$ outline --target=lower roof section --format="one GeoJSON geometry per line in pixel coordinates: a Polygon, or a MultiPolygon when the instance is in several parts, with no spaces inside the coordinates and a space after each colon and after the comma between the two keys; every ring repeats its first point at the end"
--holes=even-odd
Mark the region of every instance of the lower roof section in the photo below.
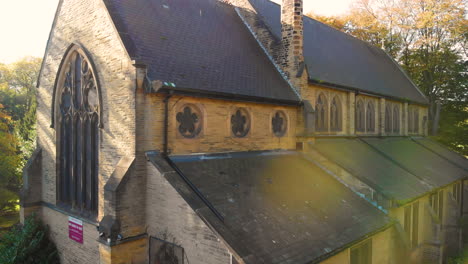
{"type": "MultiPolygon", "coordinates": [[[[311,263],[338,252],[370,234],[382,230],[392,224],[385,214],[349,189],[298,153],[294,152],[279,151],[277,152],[250,152],[222,154],[179,156],[173,156],[166,160],[179,174],[170,174],[166,178],[190,205],[226,242],[247,263],[311,263]]],[[[153,158],[149,155],[150,160],[158,167],[158,158],[153,158]]]]}
{"type": "Polygon", "coordinates": [[[425,181],[418,178],[381,154],[376,150],[358,138],[323,138],[315,140],[315,144],[309,145],[332,162],[344,169],[357,178],[388,198],[399,201],[410,200],[425,194],[435,187],[425,181]]]}
{"type": "Polygon", "coordinates": [[[419,137],[417,138],[413,138],[414,141],[418,143],[432,151],[438,154],[449,161],[464,169],[468,171],[468,159],[461,155],[451,150],[437,142],[434,141],[428,138],[423,137],[419,137]]]}
{"type": "MultiPolygon", "coordinates": [[[[426,182],[437,188],[444,186],[467,177],[468,176],[468,172],[448,160],[432,150],[429,149],[407,137],[395,137],[391,138],[362,138],[362,141],[373,147],[375,149],[382,155],[391,160],[407,171],[426,182]]],[[[448,151],[445,147],[443,151],[448,151]]]]}

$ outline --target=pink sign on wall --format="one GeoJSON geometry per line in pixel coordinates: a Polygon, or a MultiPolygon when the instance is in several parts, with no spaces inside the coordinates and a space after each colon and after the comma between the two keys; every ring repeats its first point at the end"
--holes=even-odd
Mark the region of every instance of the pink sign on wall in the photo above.
{"type": "Polygon", "coordinates": [[[69,238],[81,244],[83,244],[83,223],[81,220],[71,217],[70,216],[68,221],[69,233],[69,238]]]}

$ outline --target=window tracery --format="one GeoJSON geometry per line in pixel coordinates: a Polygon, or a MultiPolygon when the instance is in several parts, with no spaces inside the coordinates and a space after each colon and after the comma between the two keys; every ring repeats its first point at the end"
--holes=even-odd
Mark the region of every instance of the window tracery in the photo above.
{"type": "Polygon", "coordinates": [[[359,132],[365,132],[365,113],[364,104],[362,100],[358,100],[358,101],[356,104],[356,131],[359,132]]]}
{"type": "Polygon", "coordinates": [[[272,119],[272,129],[275,136],[280,137],[284,136],[286,132],[287,128],[287,121],[286,114],[282,111],[277,111],[274,115],[272,119]]]}
{"type": "Polygon", "coordinates": [[[391,133],[392,131],[392,124],[393,126],[392,119],[392,114],[391,105],[389,104],[387,104],[385,108],[385,132],[387,133],[391,133]]]}
{"type": "Polygon", "coordinates": [[[57,91],[56,107],[55,107],[57,123],[57,196],[58,204],[65,206],[84,216],[90,217],[96,215],[98,206],[99,141],[100,113],[100,106],[99,93],[96,78],[90,62],[84,52],[77,47],[73,47],[67,54],[59,71],[57,91]]]}
{"type": "Polygon", "coordinates": [[[400,106],[396,105],[393,108],[393,133],[399,133],[400,131],[400,114],[399,107],[400,106]]]}
{"type": "Polygon", "coordinates": [[[330,127],[331,131],[341,131],[342,129],[341,123],[342,117],[342,109],[341,104],[339,98],[335,96],[332,101],[330,108],[330,127]]]}
{"type": "Polygon", "coordinates": [[[189,104],[191,105],[185,105],[180,112],[177,113],[176,118],[178,125],[178,131],[183,137],[188,138],[194,138],[200,134],[202,127],[201,116],[201,112],[196,106],[189,104]]]}
{"type": "Polygon", "coordinates": [[[250,129],[250,119],[249,114],[245,108],[239,108],[234,112],[236,113],[231,116],[231,130],[234,136],[240,138],[244,137],[249,133],[250,129]]]}
{"type": "Polygon", "coordinates": [[[320,94],[317,99],[316,106],[316,131],[323,132],[328,130],[327,106],[327,102],[325,96],[322,94],[320,94]]]}
{"type": "Polygon", "coordinates": [[[374,132],[375,130],[375,118],[374,105],[373,103],[369,101],[367,104],[366,115],[366,131],[369,132],[374,132]]]}

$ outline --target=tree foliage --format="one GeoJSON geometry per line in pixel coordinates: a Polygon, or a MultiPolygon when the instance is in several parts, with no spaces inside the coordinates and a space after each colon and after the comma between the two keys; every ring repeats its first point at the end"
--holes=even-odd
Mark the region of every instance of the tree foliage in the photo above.
{"type": "Polygon", "coordinates": [[[23,226],[18,225],[4,235],[0,239],[0,263],[5,264],[54,264],[59,263],[58,253],[54,243],[49,240],[48,235],[48,228],[44,226],[40,221],[31,216],[25,220],[25,222],[23,226]]]}
{"type": "MultiPolygon", "coordinates": [[[[352,35],[371,44],[382,48],[399,63],[429,100],[429,120],[431,134],[438,134],[437,139],[468,156],[468,146],[465,138],[468,133],[467,126],[468,66],[468,16],[464,0],[359,0],[351,9],[349,13],[332,19],[332,21],[340,21],[339,25],[344,25],[337,27],[335,22],[332,26],[352,35]],[[437,118],[440,108],[440,122],[437,118]]],[[[325,23],[329,22],[331,18],[323,17],[314,17],[325,23]]]]}
{"type": "Polygon", "coordinates": [[[0,213],[15,210],[18,200],[18,196],[21,186],[21,172],[24,165],[34,149],[35,141],[36,100],[35,87],[41,60],[36,58],[25,58],[17,62],[8,65],[0,64],[0,213]]]}

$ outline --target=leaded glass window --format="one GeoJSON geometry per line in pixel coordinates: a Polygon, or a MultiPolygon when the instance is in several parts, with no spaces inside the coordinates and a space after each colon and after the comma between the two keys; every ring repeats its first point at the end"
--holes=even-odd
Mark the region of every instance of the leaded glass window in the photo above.
{"type": "Polygon", "coordinates": [[[323,132],[328,130],[328,125],[327,127],[328,122],[327,117],[328,113],[327,112],[327,102],[325,96],[322,94],[320,94],[316,102],[316,130],[320,132],[323,132]]]}
{"type": "Polygon", "coordinates": [[[97,215],[98,203],[99,146],[100,118],[100,104],[98,87],[94,71],[89,60],[83,51],[75,47],[70,50],[64,61],[60,70],[56,93],[57,145],[58,168],[57,181],[57,199],[59,204],[86,217],[91,217],[97,215]]]}
{"type": "Polygon", "coordinates": [[[341,119],[342,121],[342,109],[341,104],[339,99],[336,95],[331,102],[330,111],[330,127],[331,131],[341,131],[342,128],[341,123],[342,125],[341,119]]]}
{"type": "Polygon", "coordinates": [[[186,138],[193,138],[197,137],[200,133],[202,129],[202,117],[201,112],[197,106],[191,104],[187,104],[189,105],[184,105],[181,109],[176,115],[177,127],[179,134],[186,138]]]}
{"type": "Polygon", "coordinates": [[[231,128],[232,134],[236,137],[241,138],[247,136],[250,130],[250,117],[248,111],[244,108],[238,108],[231,117],[231,128]]]}
{"type": "Polygon", "coordinates": [[[356,106],[356,131],[361,132],[365,132],[365,120],[364,115],[365,117],[365,112],[364,105],[362,100],[358,100],[356,106]]]}
{"type": "Polygon", "coordinates": [[[282,111],[277,111],[272,118],[272,129],[275,136],[280,137],[284,136],[287,130],[287,121],[286,114],[282,111]]]}
{"type": "Polygon", "coordinates": [[[366,131],[369,132],[374,132],[375,130],[375,117],[374,106],[372,102],[368,102],[366,112],[366,131]]]}
{"type": "Polygon", "coordinates": [[[385,108],[385,132],[387,133],[391,133],[392,131],[392,112],[391,105],[389,104],[387,104],[385,108]]]}
{"type": "Polygon", "coordinates": [[[414,108],[413,111],[413,116],[414,114],[413,120],[414,124],[413,125],[413,133],[418,133],[419,131],[419,112],[417,108],[414,108]]]}
{"type": "Polygon", "coordinates": [[[400,129],[400,115],[399,106],[397,105],[396,104],[393,108],[393,133],[399,133],[400,129]]]}

